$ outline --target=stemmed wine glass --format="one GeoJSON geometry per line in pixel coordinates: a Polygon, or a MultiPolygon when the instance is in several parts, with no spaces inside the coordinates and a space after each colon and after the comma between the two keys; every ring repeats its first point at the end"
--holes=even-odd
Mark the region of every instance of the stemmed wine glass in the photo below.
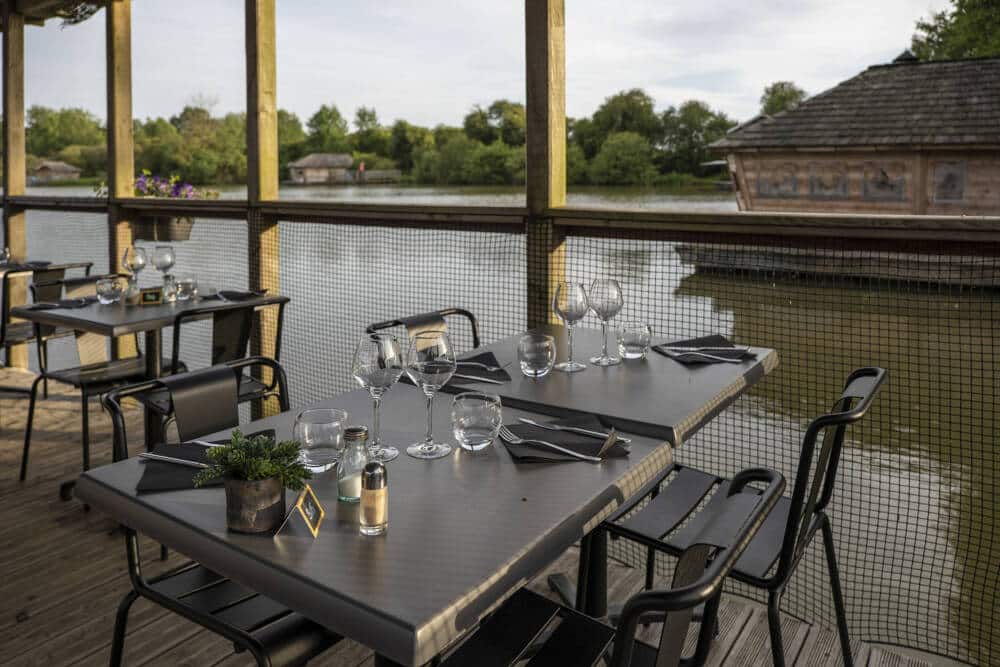
{"type": "Polygon", "coordinates": [[[432,431],[432,416],[433,400],[438,390],[446,384],[456,370],[456,360],[453,348],[445,331],[425,331],[415,334],[410,340],[407,355],[407,373],[411,379],[424,393],[427,398],[427,425],[426,436],[423,441],[409,446],[406,451],[411,456],[422,459],[435,459],[449,455],[453,448],[448,444],[434,441],[432,431]]]}
{"type": "Polygon", "coordinates": [[[598,366],[608,366],[620,364],[622,360],[618,357],[613,357],[608,354],[608,322],[619,313],[623,305],[623,297],[620,284],[615,279],[594,279],[588,294],[588,299],[590,307],[601,321],[602,331],[602,353],[590,359],[591,363],[598,366]]]}
{"type": "Polygon", "coordinates": [[[175,254],[172,246],[166,245],[159,245],[155,247],[153,255],[153,263],[156,269],[162,272],[165,279],[167,272],[175,265],[175,254]]]}
{"type": "Polygon", "coordinates": [[[358,343],[354,356],[352,367],[353,376],[360,385],[367,389],[373,401],[372,433],[369,442],[369,456],[371,460],[386,462],[393,460],[400,454],[396,447],[381,445],[379,414],[380,404],[383,394],[401,378],[405,365],[401,348],[397,338],[390,334],[366,334],[358,343]]]}
{"type": "Polygon", "coordinates": [[[11,253],[9,247],[3,247],[2,251],[0,251],[0,265],[4,266],[8,264],[11,258],[11,253]]]}
{"type": "Polygon", "coordinates": [[[575,324],[585,316],[589,309],[588,297],[583,284],[571,282],[560,282],[556,289],[553,301],[553,310],[564,322],[567,328],[568,348],[568,357],[566,361],[556,364],[553,368],[565,372],[575,372],[584,370],[586,366],[582,363],[573,360],[573,329],[575,324]]]}
{"type": "Polygon", "coordinates": [[[129,272],[130,276],[128,280],[128,289],[129,297],[137,289],[138,279],[138,275],[148,263],[148,258],[144,249],[137,246],[133,246],[130,248],[126,248],[122,260],[122,265],[125,270],[129,272]]]}

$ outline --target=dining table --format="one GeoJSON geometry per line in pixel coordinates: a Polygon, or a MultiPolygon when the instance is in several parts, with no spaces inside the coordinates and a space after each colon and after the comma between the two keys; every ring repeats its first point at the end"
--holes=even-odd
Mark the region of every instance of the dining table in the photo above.
{"type": "MultiPolygon", "coordinates": [[[[188,311],[197,310],[207,316],[214,312],[250,307],[261,307],[288,301],[288,297],[278,295],[262,294],[239,300],[229,300],[222,298],[201,298],[146,305],[127,304],[123,300],[112,304],[90,303],[77,307],[35,308],[31,305],[18,306],[11,309],[10,316],[40,324],[76,331],[93,333],[107,337],[115,337],[142,332],[144,344],[145,379],[156,379],[162,376],[162,330],[173,325],[177,317],[188,311]]],[[[160,415],[147,407],[145,436],[147,447],[153,447],[160,432],[160,415]]]]}
{"type": "MultiPolygon", "coordinates": [[[[673,462],[673,449],[778,365],[775,351],[756,347],[754,357],[742,363],[692,367],[659,355],[611,369],[591,367],[568,378],[556,372],[532,381],[513,371],[509,386],[489,385],[502,396],[504,424],[592,414],[630,440],[627,454],[595,462],[520,463],[500,440],[478,453],[457,448],[447,459],[421,460],[404,455],[388,463],[389,530],[377,537],[359,534],[359,505],[337,501],[336,475],[331,471],[314,476],[310,484],[327,514],[316,537],[302,522],[290,521],[276,536],[247,535],[226,530],[224,491],[217,487],[139,494],[144,461],[135,457],[85,472],[78,481],[77,495],[91,507],[332,630],[373,649],[378,665],[424,665],[453,646],[488,614],[572,546],[591,534],[603,519],[673,462]]],[[[422,391],[401,382],[387,392],[381,404],[382,442],[403,448],[422,439],[426,405],[422,391]]],[[[372,411],[368,393],[356,389],[307,407],[334,407],[348,411],[352,423],[367,423],[372,411]]],[[[296,410],[243,425],[244,433],[273,428],[278,439],[291,437],[296,410]]],[[[432,427],[436,438],[452,440],[450,397],[441,394],[433,404],[432,427]]],[[[516,335],[488,347],[502,360],[516,358],[516,335]]],[[[599,338],[585,333],[576,339],[581,356],[590,352],[599,338]]],[[[448,391],[482,386],[467,381],[448,391]]],[[[226,437],[226,433],[205,435],[207,441],[226,437]]],[[[287,503],[291,508],[296,495],[287,491],[287,503]]],[[[597,579],[587,589],[601,588],[604,581],[597,579]]]]}

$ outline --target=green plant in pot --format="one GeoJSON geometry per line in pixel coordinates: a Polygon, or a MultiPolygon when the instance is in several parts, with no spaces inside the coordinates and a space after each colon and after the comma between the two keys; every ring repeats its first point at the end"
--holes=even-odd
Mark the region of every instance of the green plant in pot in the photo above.
{"type": "Polygon", "coordinates": [[[300,461],[300,444],[295,441],[276,442],[272,436],[261,434],[247,437],[238,429],[234,429],[229,444],[207,449],[207,456],[211,464],[196,475],[195,484],[199,486],[221,478],[225,484],[227,525],[230,530],[247,533],[272,532],[280,526],[286,515],[285,489],[301,490],[311,474],[300,461]]]}

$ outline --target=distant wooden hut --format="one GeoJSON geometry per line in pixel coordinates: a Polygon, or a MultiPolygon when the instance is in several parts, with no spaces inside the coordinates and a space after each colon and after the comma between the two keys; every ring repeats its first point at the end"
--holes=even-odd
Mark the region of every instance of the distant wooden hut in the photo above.
{"type": "Polygon", "coordinates": [[[349,170],[354,162],[350,154],[314,153],[288,164],[291,180],[295,184],[332,184],[351,183],[353,178],[349,170]]]}
{"type": "Polygon", "coordinates": [[[854,77],[810,99],[797,108],[771,117],[760,116],[742,125],[711,146],[726,154],[741,210],[772,211],[859,212],[911,214],[1000,214],[1000,58],[991,58],[919,63],[908,51],[889,64],[873,66],[854,77]]]}
{"type": "Polygon", "coordinates": [[[53,160],[41,160],[31,172],[31,182],[34,184],[42,184],[59,181],[77,180],[81,174],[81,169],[61,161],[53,160]]]}

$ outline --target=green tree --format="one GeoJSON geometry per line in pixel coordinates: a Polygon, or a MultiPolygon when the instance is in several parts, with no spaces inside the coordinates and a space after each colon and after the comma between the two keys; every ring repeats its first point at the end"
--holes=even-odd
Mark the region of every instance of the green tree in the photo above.
{"type": "Polygon", "coordinates": [[[587,176],[588,164],[582,148],[578,145],[574,143],[567,144],[566,159],[566,163],[567,183],[572,185],[583,184],[587,182],[587,176]]]}
{"type": "Polygon", "coordinates": [[[308,133],[306,143],[309,152],[318,153],[327,153],[350,152],[350,145],[348,139],[348,124],[335,105],[322,105],[307,122],[308,133]]]}
{"type": "Polygon", "coordinates": [[[525,142],[526,117],[523,105],[504,99],[494,101],[486,110],[478,105],[474,106],[471,112],[464,117],[463,128],[468,138],[479,141],[485,145],[490,145],[499,139],[509,146],[523,146],[525,142]]]}
{"type": "Polygon", "coordinates": [[[433,134],[435,147],[439,150],[452,141],[458,139],[463,139],[468,138],[463,129],[439,124],[433,128],[432,133],[433,134]]]}
{"type": "Polygon", "coordinates": [[[414,167],[415,152],[424,149],[434,146],[434,135],[429,129],[411,124],[403,120],[398,120],[393,125],[390,132],[389,149],[389,156],[398,164],[400,169],[406,172],[412,171],[414,167]]]}
{"type": "Polygon", "coordinates": [[[56,155],[58,159],[81,169],[81,175],[85,177],[105,175],[106,171],[107,159],[107,151],[106,144],[99,144],[90,146],[71,145],[64,148],[56,155]]]}
{"type": "Polygon", "coordinates": [[[100,121],[92,114],[84,109],[72,108],[56,110],[40,106],[32,106],[27,110],[26,121],[26,149],[28,153],[43,157],[53,157],[61,150],[71,145],[88,146],[104,144],[106,136],[100,121]]]}
{"type": "MultiPolygon", "coordinates": [[[[640,88],[620,92],[606,99],[593,115],[592,122],[594,137],[591,145],[592,149],[602,147],[607,138],[613,133],[626,132],[636,133],[646,139],[651,146],[659,146],[663,138],[663,127],[661,119],[655,112],[653,99],[640,88]]],[[[588,146],[584,145],[585,153],[588,146]]]]}
{"type": "Polygon", "coordinates": [[[935,60],[993,56],[1000,55],[1000,4],[995,0],[952,0],[952,9],[939,12],[917,22],[916,31],[912,38],[911,49],[920,60],[935,60]]]}
{"type": "Polygon", "coordinates": [[[293,162],[306,154],[306,143],[307,135],[300,120],[296,114],[280,108],[277,113],[279,156],[279,167],[282,179],[288,178],[287,166],[289,162],[293,162]]]}
{"type": "Polygon", "coordinates": [[[390,133],[379,124],[377,114],[374,108],[362,107],[357,108],[354,121],[357,131],[352,137],[353,144],[357,152],[372,153],[387,156],[389,152],[390,138],[390,133]]]}
{"type": "Polygon", "coordinates": [[[795,108],[808,98],[808,94],[791,81],[777,81],[766,87],[760,99],[761,107],[761,114],[772,115],[795,108]]]}
{"type": "Polygon", "coordinates": [[[603,138],[599,136],[592,120],[588,118],[580,119],[567,119],[567,128],[570,142],[580,147],[586,160],[592,159],[600,149],[603,138]]]}
{"type": "Polygon", "coordinates": [[[715,112],[704,102],[692,100],[684,103],[678,108],[670,107],[663,115],[664,139],[664,152],[661,157],[661,172],[674,171],[684,173],[695,173],[701,164],[710,158],[708,145],[724,136],[737,123],[721,112],[715,112]]]}
{"type": "Polygon", "coordinates": [[[463,128],[467,137],[485,144],[491,144],[497,139],[498,135],[497,129],[493,126],[490,119],[489,112],[478,105],[476,105],[465,117],[463,121],[463,128]]]}
{"type": "Polygon", "coordinates": [[[656,171],[653,161],[654,150],[646,138],[635,132],[617,132],[611,134],[604,143],[590,165],[589,173],[590,179],[593,183],[605,185],[638,185],[651,183],[655,177],[656,171]]]}

